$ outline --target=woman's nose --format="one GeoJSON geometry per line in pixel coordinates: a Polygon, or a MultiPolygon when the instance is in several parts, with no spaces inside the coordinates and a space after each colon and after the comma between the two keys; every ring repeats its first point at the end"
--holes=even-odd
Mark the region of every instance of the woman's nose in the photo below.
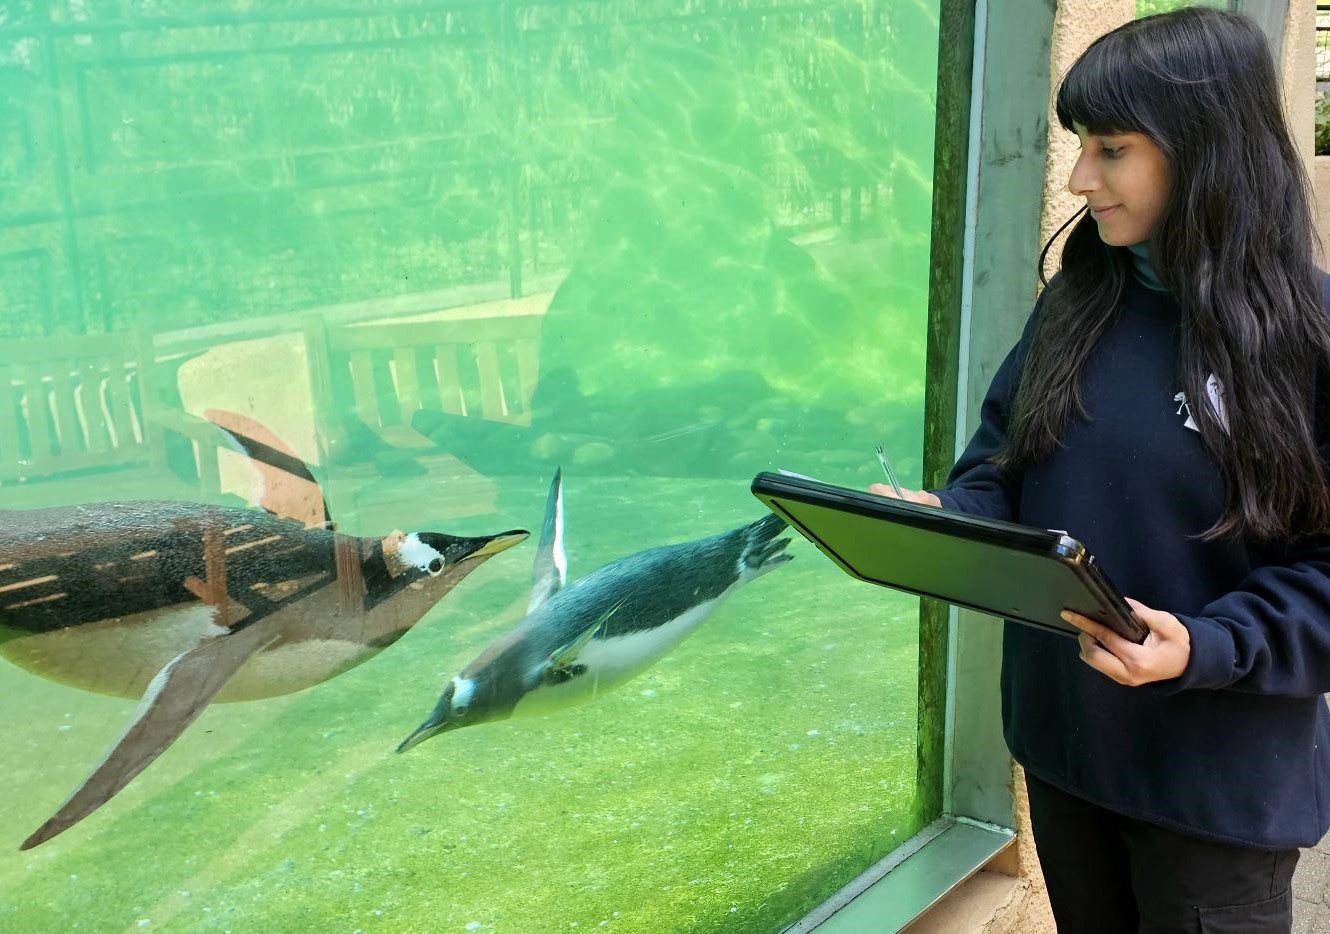
{"type": "Polygon", "coordinates": [[[1083,153],[1078,158],[1070,174],[1067,187],[1072,194],[1083,198],[1098,187],[1099,181],[1085,157],[1083,153]]]}

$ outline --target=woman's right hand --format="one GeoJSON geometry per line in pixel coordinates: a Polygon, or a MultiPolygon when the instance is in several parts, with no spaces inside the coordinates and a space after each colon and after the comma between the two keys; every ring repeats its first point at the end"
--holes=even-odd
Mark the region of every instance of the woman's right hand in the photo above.
{"type": "Polygon", "coordinates": [[[907,501],[933,507],[941,507],[941,501],[936,495],[925,491],[901,490],[903,496],[897,496],[896,491],[888,484],[872,484],[868,489],[869,493],[894,499],[903,499],[907,501]]]}

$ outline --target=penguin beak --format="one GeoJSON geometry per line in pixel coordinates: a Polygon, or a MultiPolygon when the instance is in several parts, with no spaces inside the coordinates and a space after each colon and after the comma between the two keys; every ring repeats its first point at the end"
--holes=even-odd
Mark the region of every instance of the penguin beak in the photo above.
{"type": "Polygon", "coordinates": [[[524,541],[530,536],[526,530],[514,530],[491,537],[486,541],[470,556],[475,557],[493,555],[512,547],[524,541]]]}
{"type": "Polygon", "coordinates": [[[453,560],[479,559],[494,555],[510,548],[529,538],[529,532],[522,530],[513,530],[492,536],[468,539],[461,543],[460,555],[453,560]]]}
{"type": "Polygon", "coordinates": [[[458,727],[458,723],[446,719],[446,714],[442,716],[436,711],[397,747],[396,752],[400,754],[429,739],[436,735],[449,731],[458,727]]]}

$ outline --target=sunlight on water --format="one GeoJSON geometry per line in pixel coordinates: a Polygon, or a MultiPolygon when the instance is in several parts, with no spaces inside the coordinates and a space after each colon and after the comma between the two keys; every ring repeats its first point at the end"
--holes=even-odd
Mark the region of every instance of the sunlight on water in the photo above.
{"type": "Polygon", "coordinates": [[[855,487],[880,479],[873,445],[884,443],[904,484],[920,482],[937,13],[926,0],[641,0],[525,3],[63,3],[0,3],[0,511],[54,508],[44,515],[0,513],[1,724],[0,930],[779,931],[924,825],[917,793],[917,604],[907,597],[853,582],[796,535],[788,562],[736,587],[683,642],[651,630],[664,656],[622,685],[554,714],[475,724],[394,754],[468,664],[527,616],[551,477],[561,467],[568,585],[557,604],[570,634],[533,655],[544,686],[575,683],[604,652],[643,651],[606,637],[684,617],[738,566],[734,556],[637,565],[575,585],[616,559],[741,528],[766,514],[747,489],[755,471],[783,467],[855,487]],[[183,732],[174,712],[160,758],[63,833],[23,853],[17,849],[87,777],[136,718],[137,696],[172,657],[191,653],[156,683],[186,706],[213,676],[220,694],[277,696],[208,706],[183,732]],[[392,532],[485,536],[516,529],[533,533],[456,582],[441,539],[392,532]],[[300,522],[206,509],[259,502],[300,522]],[[198,507],[95,507],[72,518],[74,504],[186,501],[198,507]],[[594,590],[636,622],[590,609],[594,590]]]}

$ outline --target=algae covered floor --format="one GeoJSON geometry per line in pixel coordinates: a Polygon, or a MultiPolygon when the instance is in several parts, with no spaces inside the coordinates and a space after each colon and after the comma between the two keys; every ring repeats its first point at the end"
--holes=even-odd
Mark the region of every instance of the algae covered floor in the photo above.
{"type": "MultiPolygon", "coordinates": [[[[165,754],[107,806],[63,835],[28,853],[17,844],[65,798],[126,726],[135,705],[50,683],[5,664],[0,670],[3,817],[0,821],[0,930],[405,931],[773,931],[811,907],[915,830],[917,604],[908,597],[852,581],[797,536],[793,562],[741,589],[689,639],[647,673],[590,704],[547,717],[476,726],[440,736],[400,756],[392,750],[431,710],[441,685],[525,612],[535,541],[499,556],[473,574],[413,631],[377,658],[325,684],[285,698],[211,707],[165,754]]],[[[569,581],[623,554],[741,526],[764,513],[742,482],[588,478],[565,474],[569,581]]],[[[467,520],[446,531],[476,533],[517,526],[538,529],[548,477],[505,480],[501,514],[467,520]]]]}

